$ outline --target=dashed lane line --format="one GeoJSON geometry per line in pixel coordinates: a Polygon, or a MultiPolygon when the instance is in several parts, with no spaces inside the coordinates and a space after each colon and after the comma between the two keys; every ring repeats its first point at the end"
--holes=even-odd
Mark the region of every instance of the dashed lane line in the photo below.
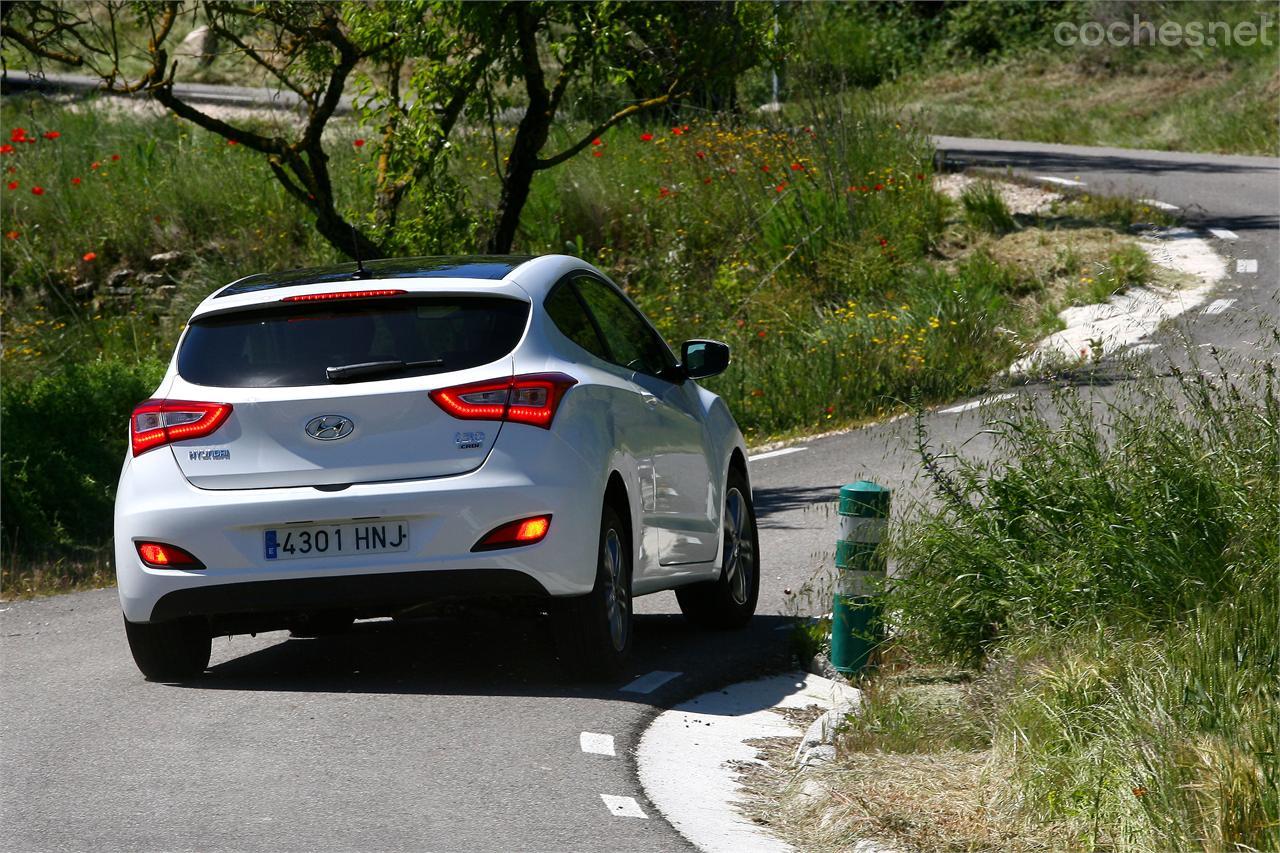
{"type": "Polygon", "coordinates": [[[948,408],[940,410],[940,413],[958,413],[977,408],[984,405],[1011,399],[1018,395],[1015,393],[1006,393],[984,398],[948,408]]]}
{"type": "Polygon", "coordinates": [[[1234,241],[1239,239],[1238,235],[1234,232],[1226,229],[1208,228],[1210,234],[1219,239],[1230,241],[1234,241]]]}
{"type": "Polygon", "coordinates": [[[1176,211],[1180,209],[1179,206],[1153,199],[1146,198],[1148,199],[1139,199],[1140,202],[1165,211],[1176,211]]]}
{"type": "Polygon", "coordinates": [[[612,735],[590,732],[580,732],[580,747],[582,752],[610,756],[616,756],[614,739],[612,735]]]}
{"type": "Polygon", "coordinates": [[[624,692],[645,694],[650,693],[670,681],[681,676],[683,672],[675,672],[658,670],[639,677],[620,689],[620,692],[624,692]]]}
{"type": "Polygon", "coordinates": [[[1074,187],[1085,186],[1085,182],[1051,176],[1036,175],[1038,176],[1033,176],[1035,180],[1043,181],[1063,186],[1070,186],[1074,187]]]}
{"type": "Polygon", "coordinates": [[[1236,273],[1258,273],[1258,261],[1255,259],[1238,259],[1236,263],[1236,273]]]}
{"type": "Polygon", "coordinates": [[[1231,298],[1218,299],[1213,302],[1201,312],[1205,315],[1217,315],[1222,313],[1232,306],[1238,300],[1231,298]]]}
{"type": "Polygon", "coordinates": [[[766,452],[748,457],[748,462],[754,462],[803,451],[808,448],[802,447],[788,447],[766,452]]]}
{"type": "Polygon", "coordinates": [[[648,818],[635,799],[630,797],[601,794],[601,798],[613,816],[646,819],[648,818]]]}

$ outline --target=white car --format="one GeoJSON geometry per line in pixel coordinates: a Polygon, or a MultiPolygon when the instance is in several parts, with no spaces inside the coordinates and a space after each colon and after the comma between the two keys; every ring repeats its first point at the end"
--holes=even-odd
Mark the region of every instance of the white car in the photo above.
{"type": "Polygon", "coordinates": [[[300,634],[339,630],[358,618],[403,615],[444,599],[499,596],[535,599],[552,614],[562,657],[581,675],[616,674],[631,649],[633,597],[674,588],[685,616],[702,625],[740,628],[755,612],[759,583],[758,542],[743,438],[725,403],[692,380],[723,372],[730,360],[726,344],[702,340],[686,341],[678,359],[630,300],[596,268],[571,256],[397,259],[246,277],[219,290],[196,307],[155,396],[135,408],[115,508],[115,553],[119,595],[132,656],[147,679],[170,681],[198,676],[208,665],[212,635],[291,628],[300,634]]]}

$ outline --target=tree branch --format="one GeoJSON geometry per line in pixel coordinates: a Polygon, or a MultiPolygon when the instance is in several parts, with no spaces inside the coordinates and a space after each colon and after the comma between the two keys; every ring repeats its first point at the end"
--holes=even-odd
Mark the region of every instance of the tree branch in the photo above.
{"type": "Polygon", "coordinates": [[[688,92],[674,93],[668,93],[633,104],[619,111],[593,128],[577,142],[568,148],[549,158],[540,158],[535,161],[535,169],[540,170],[551,168],[571,158],[586,148],[592,141],[610,128],[628,117],[652,108],[672,103],[686,96],[688,92]]]}

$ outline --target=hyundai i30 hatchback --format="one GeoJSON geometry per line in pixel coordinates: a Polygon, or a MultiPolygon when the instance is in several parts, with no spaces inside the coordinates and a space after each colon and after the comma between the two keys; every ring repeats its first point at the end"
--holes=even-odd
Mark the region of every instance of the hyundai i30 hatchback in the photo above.
{"type": "Polygon", "coordinates": [[[146,678],[169,681],[195,677],[208,666],[212,635],[287,628],[301,631],[340,628],[355,619],[398,615],[447,599],[501,596],[538,600],[552,616],[561,656],[578,673],[604,677],[617,671],[631,650],[633,597],[674,588],[684,615],[701,625],[743,627],[755,611],[759,579],[759,552],[743,436],[724,402],[694,381],[721,372],[729,365],[728,347],[712,340],[688,340],[677,357],[632,302],[598,269],[571,256],[398,259],[246,277],[219,290],[196,307],[156,393],[135,408],[115,508],[115,555],[120,599],[132,656],[146,678]]]}

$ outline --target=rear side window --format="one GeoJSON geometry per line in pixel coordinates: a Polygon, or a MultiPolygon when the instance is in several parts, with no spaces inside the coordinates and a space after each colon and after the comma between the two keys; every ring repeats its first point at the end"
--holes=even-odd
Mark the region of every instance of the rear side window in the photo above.
{"type": "Polygon", "coordinates": [[[585,309],[570,284],[566,281],[556,286],[544,302],[544,307],[549,317],[561,332],[581,348],[603,360],[609,361],[609,357],[600,338],[585,309]]]}
{"type": "Polygon", "coordinates": [[[522,336],[530,308],[527,303],[502,297],[452,297],[364,300],[341,303],[301,303],[193,320],[178,353],[178,372],[185,380],[200,385],[224,387],[285,387],[329,384],[327,368],[374,362],[405,362],[404,371],[379,375],[371,378],[395,378],[464,369],[496,361],[512,351],[522,336]]]}
{"type": "Polygon", "coordinates": [[[666,344],[623,296],[611,287],[594,278],[583,276],[575,280],[579,293],[599,326],[612,357],[610,361],[630,369],[655,375],[677,363],[666,344]]]}

